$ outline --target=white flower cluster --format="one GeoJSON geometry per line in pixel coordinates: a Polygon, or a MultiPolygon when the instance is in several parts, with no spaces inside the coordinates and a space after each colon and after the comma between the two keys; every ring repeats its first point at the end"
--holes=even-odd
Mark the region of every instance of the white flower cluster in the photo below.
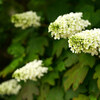
{"type": "Polygon", "coordinates": [[[95,29],[93,30],[94,29],[90,30],[83,31],[74,35],[73,35],[70,37],[68,43],[69,41],[69,47],[70,47],[72,52],[75,53],[79,53],[84,52],[85,53],[89,53],[93,56],[94,55],[98,55],[98,54],[100,51],[100,29],[95,29]]]}
{"type": "Polygon", "coordinates": [[[39,27],[40,25],[40,18],[41,17],[37,16],[36,12],[28,11],[29,12],[20,13],[22,14],[17,14],[13,15],[11,19],[12,23],[16,24],[15,25],[15,27],[21,27],[23,29],[27,28],[31,26],[35,27],[39,27]]]}
{"type": "Polygon", "coordinates": [[[17,81],[14,79],[10,79],[12,80],[6,81],[0,84],[0,95],[6,95],[17,94],[21,88],[21,84],[20,86],[17,81]]]}
{"type": "Polygon", "coordinates": [[[32,80],[36,81],[38,79],[36,78],[41,78],[45,72],[46,74],[48,70],[48,68],[44,67],[42,67],[42,61],[40,60],[35,60],[33,61],[28,63],[24,66],[22,68],[18,69],[14,72],[13,77],[15,77],[18,81],[22,80],[26,81],[27,80],[32,80]]]}
{"type": "Polygon", "coordinates": [[[54,39],[66,38],[71,36],[72,35],[82,31],[84,29],[89,25],[90,25],[90,22],[88,20],[84,20],[80,17],[82,17],[82,13],[68,13],[70,14],[66,14],[62,16],[59,16],[54,22],[49,25],[49,33],[50,31],[53,38],[54,36],[54,39]]]}

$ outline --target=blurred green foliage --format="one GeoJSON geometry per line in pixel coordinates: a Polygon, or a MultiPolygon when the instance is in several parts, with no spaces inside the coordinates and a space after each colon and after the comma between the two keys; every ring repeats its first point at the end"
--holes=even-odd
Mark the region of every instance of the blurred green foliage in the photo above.
{"type": "Polygon", "coordinates": [[[99,28],[100,26],[100,0],[0,0],[0,82],[11,78],[11,76],[14,70],[21,67],[28,62],[33,60],[36,59],[41,59],[44,61],[44,65],[48,67],[49,68],[49,72],[40,80],[38,82],[34,82],[30,81],[25,83],[21,82],[22,86],[22,89],[17,96],[0,96],[0,100],[100,100],[100,59],[96,56],[92,56],[88,54],[74,54],[69,50],[68,45],[68,40],[60,39],[62,40],[54,40],[48,32],[48,27],[50,22],[54,21],[59,15],[62,15],[71,12],[83,12],[83,18],[89,20],[92,24],[93,25],[88,28],[99,28]],[[31,27],[24,30],[19,29],[21,28],[16,28],[12,25],[11,21],[11,17],[13,14],[27,11],[31,11],[29,10],[36,11],[39,16],[41,16],[41,27],[36,29],[31,27]]]}

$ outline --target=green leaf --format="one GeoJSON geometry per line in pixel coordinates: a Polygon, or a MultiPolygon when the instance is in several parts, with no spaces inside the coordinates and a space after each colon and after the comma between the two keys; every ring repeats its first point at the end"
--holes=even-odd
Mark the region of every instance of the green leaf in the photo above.
{"type": "Polygon", "coordinates": [[[89,96],[89,100],[97,100],[97,98],[95,96],[91,95],[89,96]]]}
{"type": "Polygon", "coordinates": [[[79,63],[77,64],[66,72],[65,71],[64,78],[64,86],[65,90],[68,90],[71,86],[72,84],[73,86],[73,90],[76,90],[78,87],[84,80],[88,72],[89,68],[88,66],[83,66],[79,63]]]}
{"type": "Polygon", "coordinates": [[[77,97],[73,98],[73,100],[90,100],[89,97],[82,94],[81,94],[77,97]]]}
{"type": "Polygon", "coordinates": [[[26,54],[24,54],[25,50],[24,47],[19,43],[14,43],[16,44],[12,44],[8,49],[8,53],[14,56],[15,57],[19,57],[26,54]]]}
{"type": "Polygon", "coordinates": [[[64,70],[65,70],[65,64],[63,61],[59,62],[56,68],[55,67],[56,71],[60,71],[60,72],[64,70]]]}
{"type": "Polygon", "coordinates": [[[49,92],[50,88],[51,87],[47,84],[42,84],[40,88],[40,93],[37,100],[46,100],[48,92],[49,92]]]}
{"type": "Polygon", "coordinates": [[[64,92],[61,88],[57,87],[59,88],[54,88],[50,90],[47,96],[47,99],[45,100],[65,100],[63,99],[64,93],[64,92]]]}
{"type": "MultiPolygon", "coordinates": [[[[73,89],[76,90],[80,84],[80,83],[82,83],[84,80],[87,74],[89,69],[89,67],[91,67],[92,68],[94,65],[95,64],[95,57],[92,56],[88,54],[81,54],[79,55],[79,63],[77,64],[73,67],[70,69],[65,74],[65,76],[64,77],[66,77],[64,83],[65,90],[68,90],[72,84],[73,85],[73,89]],[[88,66],[90,66],[88,67],[88,66]]],[[[72,61],[72,62],[75,62],[73,60],[71,60],[71,58],[73,59],[74,58],[74,56],[71,57],[71,53],[69,57],[71,57],[69,61],[71,62],[72,61]]],[[[77,59],[75,63],[77,62],[77,59]]],[[[66,55],[65,56],[66,56],[66,55]]],[[[73,64],[73,63],[72,64],[73,64]]]]}
{"type": "Polygon", "coordinates": [[[0,0],[0,6],[3,2],[3,0],[0,0]]]}
{"type": "Polygon", "coordinates": [[[68,89],[70,90],[66,91],[65,96],[65,100],[70,100],[74,97],[78,96],[79,93],[75,91],[71,90],[73,89],[68,89]]]}
{"type": "MultiPolygon", "coordinates": [[[[93,27],[97,26],[95,27],[99,26],[100,20],[99,15],[100,17],[100,9],[97,9],[95,12],[95,9],[93,5],[84,5],[83,8],[82,6],[80,10],[79,8],[76,10],[83,12],[83,18],[85,18],[85,19],[90,21],[91,23],[92,28],[93,27]]],[[[78,5],[81,6],[83,5],[78,5]]]]}
{"type": "Polygon", "coordinates": [[[39,95],[39,91],[38,88],[34,82],[30,81],[27,82],[27,84],[26,82],[24,86],[18,95],[17,98],[17,100],[34,100],[33,96],[35,95],[39,95]]]}
{"type": "Polygon", "coordinates": [[[67,51],[66,53],[66,57],[67,57],[64,61],[66,67],[70,67],[74,64],[78,62],[78,56],[75,54],[71,52],[67,51]]]}
{"type": "Polygon", "coordinates": [[[93,77],[94,79],[98,79],[97,82],[98,87],[100,90],[100,64],[95,67],[95,72],[93,77]]]}
{"type": "Polygon", "coordinates": [[[53,46],[53,48],[52,55],[56,55],[58,58],[60,56],[63,50],[63,49],[67,49],[68,48],[68,44],[67,40],[63,39],[59,40],[55,40],[53,46]]]}
{"type": "Polygon", "coordinates": [[[44,76],[42,80],[44,84],[45,83],[49,83],[51,85],[55,85],[55,79],[58,79],[59,77],[59,76],[58,72],[56,72],[52,71],[54,72],[50,72],[45,76],[44,76]]]}
{"type": "Polygon", "coordinates": [[[84,65],[85,67],[85,65],[91,67],[92,68],[94,66],[96,58],[95,60],[95,57],[90,55],[91,54],[85,54],[83,53],[79,55],[79,59],[80,63],[84,65]]]}
{"type": "Polygon", "coordinates": [[[65,67],[70,67],[78,62],[78,56],[70,51],[68,49],[67,51],[63,51],[65,52],[56,60],[56,64],[55,67],[56,65],[56,70],[61,71],[65,70],[67,68],[65,67]]]}
{"type": "Polygon", "coordinates": [[[53,68],[51,66],[53,58],[51,56],[50,58],[46,58],[43,62],[44,66],[48,67],[49,72],[50,71],[53,71],[53,68]]]}
{"type": "Polygon", "coordinates": [[[7,67],[0,72],[0,76],[6,77],[4,76],[6,76],[10,73],[14,71],[23,61],[23,57],[19,57],[21,58],[17,58],[12,61],[7,67]]]}
{"type": "Polygon", "coordinates": [[[84,18],[87,19],[91,19],[91,16],[94,11],[94,6],[90,5],[85,5],[80,9],[84,14],[84,18]],[[87,15],[86,16],[86,14],[87,14],[87,15]]]}
{"type": "Polygon", "coordinates": [[[35,34],[34,29],[33,28],[29,28],[25,30],[15,30],[14,34],[15,32],[16,34],[12,41],[13,45],[15,43],[25,43],[25,41],[28,37],[30,34],[34,32],[34,34],[31,35],[35,35],[36,33],[35,34]]]}
{"type": "Polygon", "coordinates": [[[77,97],[80,93],[84,93],[88,91],[87,90],[86,87],[82,86],[78,86],[80,87],[75,91],[74,91],[71,89],[69,89],[69,90],[65,92],[65,100],[72,100],[72,98],[77,97]]]}
{"type": "Polygon", "coordinates": [[[26,59],[31,59],[31,61],[34,57],[38,57],[36,56],[40,55],[42,56],[43,55],[45,51],[45,47],[48,46],[48,42],[46,38],[44,37],[33,37],[35,38],[31,38],[29,42],[28,41],[27,52],[28,58],[26,59]],[[32,56],[33,58],[31,58],[32,56]]]}
{"type": "MultiPolygon", "coordinates": [[[[92,18],[94,15],[93,16],[94,12],[94,6],[90,5],[86,5],[88,4],[85,5],[79,9],[77,9],[78,11],[83,12],[83,18],[90,21],[91,23],[93,19],[92,18]]],[[[82,6],[81,4],[80,6],[82,6]]],[[[92,24],[93,24],[93,23],[92,22],[92,24]]]]}
{"type": "Polygon", "coordinates": [[[43,63],[44,63],[45,66],[50,66],[52,64],[52,60],[53,58],[51,56],[50,58],[46,58],[43,63]]]}
{"type": "Polygon", "coordinates": [[[97,81],[93,79],[92,79],[88,82],[90,82],[89,85],[89,93],[97,97],[99,95],[100,91],[97,86],[97,81]]]}

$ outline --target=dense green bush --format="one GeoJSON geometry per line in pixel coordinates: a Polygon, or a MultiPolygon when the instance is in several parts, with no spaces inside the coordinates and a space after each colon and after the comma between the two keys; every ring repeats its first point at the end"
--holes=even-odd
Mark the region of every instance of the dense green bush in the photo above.
{"type": "Polygon", "coordinates": [[[48,73],[45,74],[42,78],[37,80],[38,81],[29,81],[29,80],[25,82],[23,81],[19,82],[20,85],[21,83],[22,88],[18,94],[19,95],[0,95],[0,100],[100,100],[100,57],[98,56],[91,56],[90,54],[84,53],[76,54],[71,52],[70,47],[69,49],[68,39],[65,39],[55,40],[52,38],[50,33],[48,33],[48,27],[51,22],[52,22],[60,15],[66,14],[72,12],[83,12],[83,18],[90,21],[92,25],[88,27],[88,29],[99,28],[100,26],[100,0],[45,0],[0,0],[0,83],[10,79],[12,78],[12,75],[15,70],[23,66],[27,63],[36,59],[40,59],[44,61],[43,62],[44,66],[48,67],[48,73]],[[30,27],[23,30],[24,29],[14,27],[14,26],[11,22],[11,17],[13,14],[26,12],[27,11],[35,11],[39,17],[40,15],[41,17],[41,26],[37,28],[33,27],[30,27]]]}

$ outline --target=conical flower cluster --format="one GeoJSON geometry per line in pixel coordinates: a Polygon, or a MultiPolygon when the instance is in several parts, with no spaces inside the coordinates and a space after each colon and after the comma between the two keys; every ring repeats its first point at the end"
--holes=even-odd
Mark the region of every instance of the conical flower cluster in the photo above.
{"type": "Polygon", "coordinates": [[[17,94],[21,88],[21,84],[20,86],[17,81],[14,79],[10,79],[12,80],[6,81],[0,84],[0,95],[6,95],[17,94]]]}
{"type": "Polygon", "coordinates": [[[98,55],[98,54],[100,51],[100,29],[91,29],[93,30],[89,30],[83,31],[74,35],[70,37],[68,43],[69,41],[69,47],[70,47],[72,52],[75,53],[79,53],[83,52],[86,53],[90,53],[92,55],[98,55]]]}
{"type": "Polygon", "coordinates": [[[89,25],[90,25],[90,22],[87,20],[82,19],[82,13],[68,13],[70,14],[66,14],[62,16],[60,16],[53,22],[49,25],[49,32],[51,32],[51,36],[55,38],[53,39],[57,39],[70,37],[70,36],[82,31],[84,29],[89,25]]]}
{"type": "Polygon", "coordinates": [[[22,80],[26,81],[27,80],[32,80],[36,81],[38,77],[39,78],[40,78],[45,74],[43,73],[47,73],[48,69],[47,67],[42,67],[42,61],[40,60],[35,60],[33,61],[28,63],[24,66],[22,68],[18,69],[14,72],[13,77],[15,77],[18,81],[22,80]]]}
{"type": "Polygon", "coordinates": [[[16,28],[17,27],[21,27],[23,29],[27,28],[31,26],[35,27],[39,27],[40,25],[40,18],[41,17],[37,16],[36,12],[35,12],[30,11],[26,12],[18,14],[13,15],[11,20],[13,24],[14,22],[16,28]]]}

